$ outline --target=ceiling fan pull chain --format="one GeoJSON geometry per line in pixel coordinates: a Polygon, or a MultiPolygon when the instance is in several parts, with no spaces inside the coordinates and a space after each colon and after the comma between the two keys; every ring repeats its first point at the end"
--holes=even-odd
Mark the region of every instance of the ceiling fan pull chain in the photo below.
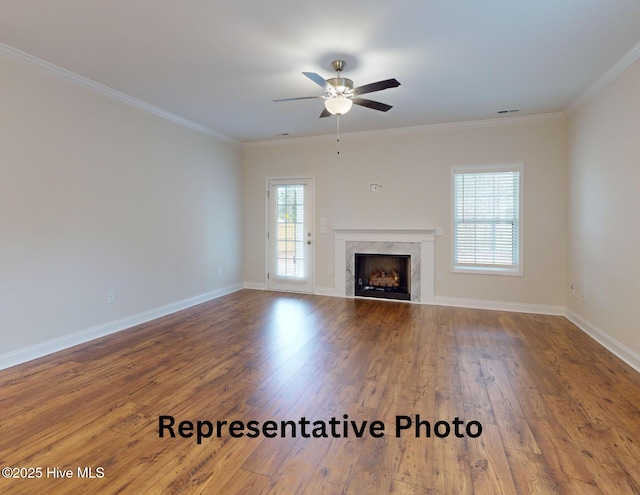
{"type": "Polygon", "coordinates": [[[336,115],[337,119],[336,118],[337,122],[337,153],[339,156],[340,152],[339,148],[340,138],[340,114],[336,115]]]}

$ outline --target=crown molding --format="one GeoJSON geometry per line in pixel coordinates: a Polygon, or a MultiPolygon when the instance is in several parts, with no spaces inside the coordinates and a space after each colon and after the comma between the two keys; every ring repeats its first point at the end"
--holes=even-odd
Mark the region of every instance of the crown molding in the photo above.
{"type": "Polygon", "coordinates": [[[193,130],[211,137],[236,144],[241,143],[225,135],[146,102],[126,94],[90,79],[50,63],[46,61],[10,46],[0,43],[0,52],[12,58],[36,67],[62,79],[90,90],[94,92],[143,111],[193,130]]]}
{"type": "Polygon", "coordinates": [[[638,42],[631,50],[610,68],[578,97],[565,108],[565,113],[571,113],[588,101],[623,72],[634,62],[640,57],[640,42],[638,42]]]}
{"type": "MultiPolygon", "coordinates": [[[[362,138],[371,138],[396,135],[401,135],[467,129],[490,127],[555,120],[564,120],[565,114],[561,112],[550,113],[522,116],[497,118],[457,122],[378,130],[341,133],[341,137],[362,138]]],[[[313,143],[335,140],[335,134],[329,134],[315,136],[284,138],[247,142],[242,145],[246,148],[313,143]]]]}

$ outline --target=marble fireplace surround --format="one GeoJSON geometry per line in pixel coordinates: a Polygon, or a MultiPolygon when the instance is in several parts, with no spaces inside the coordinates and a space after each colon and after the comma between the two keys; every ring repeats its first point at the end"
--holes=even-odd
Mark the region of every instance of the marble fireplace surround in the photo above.
{"type": "Polygon", "coordinates": [[[354,297],[354,291],[355,253],[372,254],[384,254],[411,255],[411,302],[429,304],[434,303],[434,284],[435,278],[434,269],[434,229],[413,229],[409,230],[389,229],[334,229],[335,252],[334,256],[335,292],[337,296],[354,297]]]}

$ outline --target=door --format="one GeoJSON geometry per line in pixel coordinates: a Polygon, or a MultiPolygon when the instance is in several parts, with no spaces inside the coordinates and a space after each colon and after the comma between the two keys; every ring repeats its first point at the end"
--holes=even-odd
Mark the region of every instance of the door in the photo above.
{"type": "Polygon", "coordinates": [[[313,196],[314,188],[313,179],[280,179],[268,180],[268,268],[267,279],[268,289],[311,293],[313,286],[313,196]]]}

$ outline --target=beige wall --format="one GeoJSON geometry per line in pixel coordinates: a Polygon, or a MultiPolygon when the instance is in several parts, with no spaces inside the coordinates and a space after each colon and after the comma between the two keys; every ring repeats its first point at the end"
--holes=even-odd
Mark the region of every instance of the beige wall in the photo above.
{"type": "Polygon", "coordinates": [[[247,282],[259,286],[265,283],[265,186],[267,177],[279,177],[308,175],[316,178],[315,225],[315,284],[318,292],[327,292],[334,286],[333,265],[333,228],[422,228],[443,227],[445,236],[436,238],[436,273],[444,274],[444,283],[436,283],[436,297],[446,298],[502,301],[563,308],[565,301],[566,230],[565,213],[565,124],[563,117],[555,115],[462,126],[441,126],[428,129],[370,134],[342,134],[339,156],[334,137],[277,141],[245,145],[244,173],[245,237],[244,277],[247,282]],[[525,163],[525,277],[450,274],[451,167],[455,165],[525,163]],[[328,234],[320,234],[318,227],[321,217],[327,218],[328,234]],[[377,193],[369,193],[369,183],[378,183],[384,187],[377,193]]]}
{"type": "Polygon", "coordinates": [[[242,150],[239,145],[213,138],[109,99],[28,64],[0,54],[0,256],[0,355],[37,345],[148,310],[242,283],[242,191],[241,172],[242,150]],[[116,290],[116,304],[105,304],[108,290],[116,290]]]}
{"type": "Polygon", "coordinates": [[[633,64],[586,103],[570,113],[568,120],[568,218],[570,226],[568,240],[568,283],[576,283],[576,295],[568,295],[567,306],[581,318],[636,353],[637,363],[640,352],[640,264],[637,257],[640,252],[640,93],[640,60],[636,60],[633,64]]]}

